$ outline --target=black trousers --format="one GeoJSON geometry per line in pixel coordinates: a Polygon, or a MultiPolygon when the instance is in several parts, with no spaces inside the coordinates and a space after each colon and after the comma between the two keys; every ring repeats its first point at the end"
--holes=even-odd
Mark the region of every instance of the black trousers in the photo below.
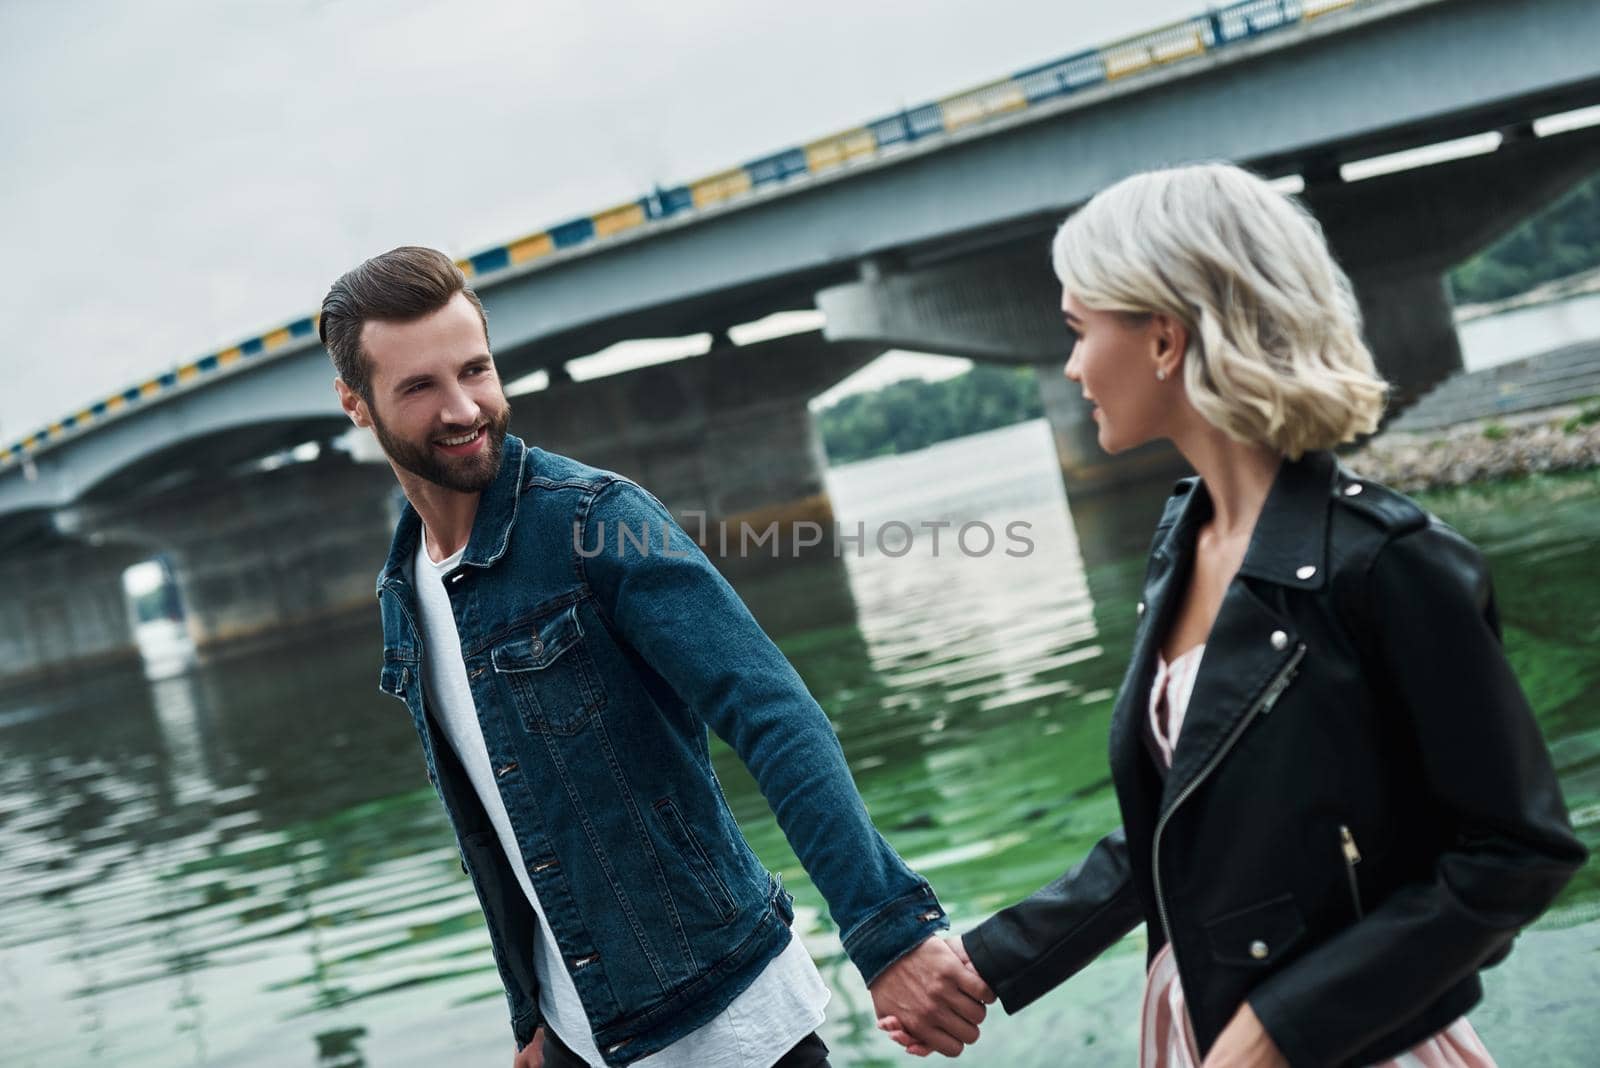
{"type": "MultiPolygon", "coordinates": [[[[773,1068],[830,1068],[827,1058],[828,1048],[816,1033],[812,1033],[795,1045],[774,1064],[773,1068]]],[[[554,1033],[546,1029],[543,1050],[543,1068],[595,1068],[581,1058],[557,1038],[554,1033]]]]}

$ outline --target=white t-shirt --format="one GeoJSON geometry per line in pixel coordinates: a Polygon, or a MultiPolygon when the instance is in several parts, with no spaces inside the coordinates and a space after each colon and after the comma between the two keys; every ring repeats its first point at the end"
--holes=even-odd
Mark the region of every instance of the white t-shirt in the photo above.
{"type": "MultiPolygon", "coordinates": [[[[464,549],[437,564],[430,560],[424,537],[420,539],[414,568],[425,659],[422,675],[430,709],[463,766],[488,815],[512,869],[538,918],[533,961],[540,986],[540,1010],[546,1024],[567,1046],[593,1065],[603,1064],[584,1009],[534,889],[495,780],[472,696],[444,578],[458,566],[464,549]]],[[[792,934],[788,946],[721,1014],[668,1047],[635,1063],[643,1068],[768,1068],[822,1022],[829,992],[799,938],[792,934]]]]}

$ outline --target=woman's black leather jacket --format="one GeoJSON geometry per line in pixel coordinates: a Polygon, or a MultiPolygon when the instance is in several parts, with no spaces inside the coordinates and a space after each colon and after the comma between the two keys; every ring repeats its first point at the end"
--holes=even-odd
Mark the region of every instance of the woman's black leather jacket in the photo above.
{"type": "Polygon", "coordinates": [[[1109,757],[1124,823],[1066,875],[971,931],[964,941],[979,972],[1013,1013],[1066,979],[1144,919],[1152,956],[1170,940],[1202,1055],[1246,998],[1289,1063],[1300,1066],[1367,1064],[1401,1052],[1451,1023],[1481,998],[1479,969],[1504,958],[1517,931],[1545,909],[1587,856],[1571,830],[1542,735],[1502,652],[1497,614],[1485,561],[1471,544],[1404,496],[1349,474],[1326,452],[1282,463],[1244,559],[1212,627],[1169,774],[1159,771],[1142,732],[1157,650],[1185,590],[1198,529],[1212,508],[1199,479],[1179,482],[1155,532],[1131,660],[1113,712],[1109,757]]]}

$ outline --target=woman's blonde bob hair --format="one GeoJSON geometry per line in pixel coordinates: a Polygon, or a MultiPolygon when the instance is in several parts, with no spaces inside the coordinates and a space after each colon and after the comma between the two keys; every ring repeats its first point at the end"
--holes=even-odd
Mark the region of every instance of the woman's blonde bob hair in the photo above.
{"type": "Polygon", "coordinates": [[[1320,227],[1308,211],[1257,176],[1232,165],[1211,162],[1130,176],[1098,194],[1061,226],[1051,247],[1054,269],[1065,289],[1087,308],[1143,316],[1161,312],[1185,324],[1190,338],[1184,360],[1183,383],[1190,401],[1204,418],[1236,440],[1263,445],[1295,459],[1308,449],[1326,449],[1377,429],[1388,390],[1362,337],[1360,314],[1350,282],[1331,256],[1320,227]]]}

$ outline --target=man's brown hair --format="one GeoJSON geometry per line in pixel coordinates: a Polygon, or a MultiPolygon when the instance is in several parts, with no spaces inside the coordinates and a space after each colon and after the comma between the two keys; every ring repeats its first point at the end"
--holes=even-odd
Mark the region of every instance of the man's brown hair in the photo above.
{"type": "Polygon", "coordinates": [[[455,263],[443,252],[419,246],[402,246],[367,260],[335,281],[322,302],[318,331],[342,382],[370,405],[372,399],[368,358],[359,345],[362,329],[367,321],[409,322],[442,309],[458,292],[464,294],[477,310],[487,338],[487,321],[480,301],[455,263]]]}

